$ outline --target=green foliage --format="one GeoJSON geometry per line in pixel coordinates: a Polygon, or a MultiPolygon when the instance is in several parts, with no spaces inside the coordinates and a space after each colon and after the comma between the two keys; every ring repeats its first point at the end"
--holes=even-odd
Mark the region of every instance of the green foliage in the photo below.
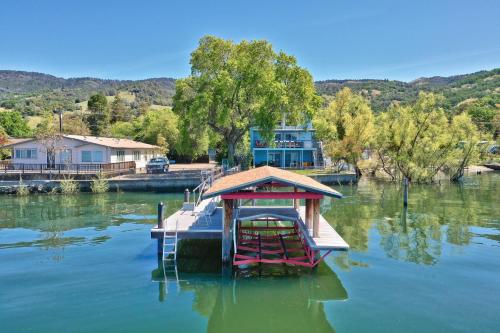
{"type": "Polygon", "coordinates": [[[6,133],[8,135],[12,137],[28,137],[32,134],[30,129],[27,123],[19,112],[8,111],[6,112],[0,112],[0,127],[2,127],[6,133]]]}
{"type": "Polygon", "coordinates": [[[117,94],[114,98],[113,102],[111,104],[111,123],[120,122],[118,121],[123,122],[130,121],[132,114],[131,116],[131,111],[125,100],[119,95],[121,94],[117,94]]]}
{"type": "MultiPolygon", "coordinates": [[[[1,149],[0,147],[0,161],[10,157],[11,153],[11,150],[9,149],[1,149]]],[[[7,135],[4,129],[0,126],[0,146],[1,146],[7,142],[7,135]]]]}
{"type": "Polygon", "coordinates": [[[79,112],[75,111],[76,112],[67,112],[63,114],[63,134],[82,135],[89,135],[91,134],[86,122],[83,114],[79,112]]]}
{"type": "Polygon", "coordinates": [[[208,128],[221,136],[228,150],[228,158],[233,161],[237,144],[254,124],[260,126],[264,137],[270,141],[276,123],[285,115],[292,122],[303,123],[310,118],[319,106],[320,100],[316,95],[311,75],[304,69],[298,66],[294,57],[282,53],[278,54],[274,52],[270,43],[261,40],[253,41],[243,41],[238,44],[212,36],[206,36],[201,39],[198,47],[191,55],[191,74],[188,78],[177,80],[174,101],[174,111],[180,116],[181,136],[187,136],[180,140],[184,149],[191,143],[197,144],[195,136],[204,134],[208,128]]]}
{"type": "Polygon", "coordinates": [[[448,161],[443,168],[450,176],[451,180],[460,180],[462,177],[464,172],[464,168],[471,164],[476,162],[479,160],[480,150],[479,143],[482,139],[476,125],[471,120],[471,118],[468,114],[464,113],[453,117],[450,127],[450,132],[454,134],[452,136],[461,140],[450,153],[448,157],[448,161]]]}
{"type": "Polygon", "coordinates": [[[498,135],[500,131],[500,108],[496,106],[500,103],[500,98],[494,98],[489,96],[481,99],[462,104],[457,108],[461,112],[466,112],[470,117],[473,122],[482,132],[490,134],[494,136],[498,135]]]}
{"type": "Polygon", "coordinates": [[[92,96],[91,96],[88,102],[88,109],[90,113],[87,118],[87,122],[91,132],[93,135],[98,136],[103,135],[110,122],[110,112],[107,103],[106,97],[102,94],[97,94],[92,96]]]}
{"type": "Polygon", "coordinates": [[[165,156],[168,154],[169,150],[169,146],[165,138],[160,134],[159,134],[157,138],[157,140],[156,145],[160,147],[161,153],[161,154],[165,156]]]}
{"type": "Polygon", "coordinates": [[[374,117],[369,104],[362,96],[355,94],[348,88],[344,88],[336,94],[334,98],[326,109],[321,110],[316,116],[314,122],[317,137],[323,141],[327,155],[336,160],[344,160],[355,166],[358,174],[360,174],[357,164],[364,150],[368,148],[374,133],[374,117]]]}
{"type": "Polygon", "coordinates": [[[7,141],[7,134],[5,130],[4,130],[2,126],[0,126],[0,145],[2,145],[6,143],[7,141]]]}
{"type": "Polygon", "coordinates": [[[158,143],[158,139],[160,136],[165,139],[167,147],[173,147],[176,145],[179,134],[178,116],[169,108],[164,108],[157,110],[149,110],[143,115],[137,118],[134,124],[136,131],[134,138],[137,140],[155,145],[158,143]]]}
{"type": "Polygon", "coordinates": [[[16,191],[16,195],[21,196],[27,196],[30,192],[29,187],[26,185],[24,183],[22,178],[20,178],[18,186],[16,191]]]}
{"type": "Polygon", "coordinates": [[[52,112],[56,107],[68,111],[79,111],[82,106],[77,104],[87,100],[90,96],[99,92],[104,92],[107,96],[115,95],[120,91],[133,93],[136,102],[131,103],[132,109],[137,109],[140,104],[144,103],[148,105],[171,105],[175,80],[170,78],[159,78],[135,81],[125,80],[106,80],[86,77],[66,79],[60,78],[45,74],[29,72],[0,70],[0,106],[9,109],[18,111],[24,115],[38,115],[46,111],[52,112]]]}
{"type": "Polygon", "coordinates": [[[105,176],[101,174],[100,174],[91,180],[91,182],[90,186],[92,193],[99,194],[107,192],[109,189],[109,183],[105,176]]]}
{"type": "Polygon", "coordinates": [[[456,169],[469,162],[474,155],[474,151],[477,147],[478,134],[476,128],[472,125],[466,115],[455,116],[451,123],[447,118],[441,106],[444,100],[443,96],[430,93],[420,93],[418,99],[414,104],[406,106],[392,106],[387,111],[380,114],[377,118],[377,133],[375,147],[382,169],[394,179],[405,177],[414,182],[431,182],[439,171],[451,170],[452,176],[456,174],[456,169]]]}
{"type": "Polygon", "coordinates": [[[132,122],[117,122],[110,125],[109,131],[112,137],[121,138],[134,138],[137,132],[136,128],[132,122]]]}
{"type": "Polygon", "coordinates": [[[179,135],[178,140],[176,146],[176,151],[178,155],[190,157],[192,161],[206,154],[208,150],[209,145],[210,137],[209,133],[211,132],[208,128],[201,126],[193,120],[185,119],[180,118],[179,121],[180,124],[179,129],[179,135]]]}
{"type": "Polygon", "coordinates": [[[79,183],[74,179],[70,177],[66,179],[65,179],[60,182],[60,190],[62,194],[74,194],[79,192],[79,183]]]}
{"type": "Polygon", "coordinates": [[[500,67],[489,71],[482,71],[469,74],[446,77],[440,77],[422,78],[409,82],[404,82],[392,80],[372,80],[368,79],[360,80],[334,80],[320,81],[316,82],[316,87],[319,93],[328,99],[343,88],[348,87],[357,93],[368,99],[375,113],[379,113],[385,110],[393,103],[406,104],[414,103],[418,99],[418,95],[420,91],[439,93],[445,96],[446,100],[444,107],[448,111],[457,106],[463,101],[470,99],[479,99],[486,96],[498,96],[498,88],[500,85],[500,67]]]}

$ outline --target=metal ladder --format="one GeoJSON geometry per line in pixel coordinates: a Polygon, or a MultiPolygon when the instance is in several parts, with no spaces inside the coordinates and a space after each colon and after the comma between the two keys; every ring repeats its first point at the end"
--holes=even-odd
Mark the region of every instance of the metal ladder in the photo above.
{"type": "Polygon", "coordinates": [[[165,224],[163,239],[162,258],[164,278],[166,286],[166,291],[168,294],[168,275],[174,275],[176,283],[177,289],[179,292],[180,290],[179,276],[178,272],[176,259],[177,259],[178,232],[178,231],[178,220],[176,220],[175,232],[174,236],[167,235],[167,228],[165,224]],[[170,255],[173,255],[173,258],[170,258],[170,255]]]}
{"type": "Polygon", "coordinates": [[[167,227],[165,224],[163,238],[162,255],[162,259],[164,262],[167,261],[171,261],[176,262],[177,254],[178,232],[178,220],[176,220],[175,231],[174,235],[173,236],[169,235],[167,235],[167,227]],[[173,258],[169,258],[171,254],[172,255],[173,253],[173,258]]]}

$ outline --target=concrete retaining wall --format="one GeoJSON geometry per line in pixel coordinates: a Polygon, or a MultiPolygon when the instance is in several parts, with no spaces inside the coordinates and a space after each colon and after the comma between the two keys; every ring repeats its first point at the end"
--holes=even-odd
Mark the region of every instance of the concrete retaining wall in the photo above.
{"type": "Polygon", "coordinates": [[[340,185],[353,184],[357,183],[358,179],[356,177],[355,173],[344,173],[340,174],[335,174],[313,175],[309,176],[314,179],[323,184],[330,185],[340,185]]]}
{"type": "MultiPolygon", "coordinates": [[[[199,174],[194,174],[178,175],[140,175],[140,177],[128,177],[108,180],[110,191],[151,192],[181,192],[187,188],[191,190],[200,184],[201,180],[199,174]]],[[[357,182],[355,174],[332,174],[330,175],[315,175],[311,177],[324,184],[331,185],[348,184],[352,184],[357,182]]],[[[55,187],[59,186],[60,180],[28,180],[23,178],[23,183],[29,187],[31,192],[38,193],[50,192],[55,187]]],[[[15,193],[19,185],[18,180],[0,180],[0,194],[10,194],[15,193]]],[[[79,182],[81,191],[90,191],[91,180],[78,180],[79,182]]]]}

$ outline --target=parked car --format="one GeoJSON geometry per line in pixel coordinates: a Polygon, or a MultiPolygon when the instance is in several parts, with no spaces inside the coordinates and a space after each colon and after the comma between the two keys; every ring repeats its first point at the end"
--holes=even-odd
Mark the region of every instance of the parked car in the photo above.
{"type": "Polygon", "coordinates": [[[164,173],[168,172],[170,163],[169,159],[166,157],[155,157],[157,158],[152,158],[146,165],[146,171],[148,174],[159,173],[164,173]]]}

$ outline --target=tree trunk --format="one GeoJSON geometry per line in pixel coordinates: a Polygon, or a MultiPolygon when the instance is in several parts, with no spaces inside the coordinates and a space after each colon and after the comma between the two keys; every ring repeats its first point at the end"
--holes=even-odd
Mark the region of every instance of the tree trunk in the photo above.
{"type": "Polygon", "coordinates": [[[236,143],[232,142],[231,143],[228,139],[227,145],[228,143],[228,161],[231,167],[233,165],[235,161],[235,149],[236,143]]]}
{"type": "Polygon", "coordinates": [[[356,175],[357,180],[358,179],[361,178],[362,174],[361,170],[355,163],[354,167],[356,175]]]}

